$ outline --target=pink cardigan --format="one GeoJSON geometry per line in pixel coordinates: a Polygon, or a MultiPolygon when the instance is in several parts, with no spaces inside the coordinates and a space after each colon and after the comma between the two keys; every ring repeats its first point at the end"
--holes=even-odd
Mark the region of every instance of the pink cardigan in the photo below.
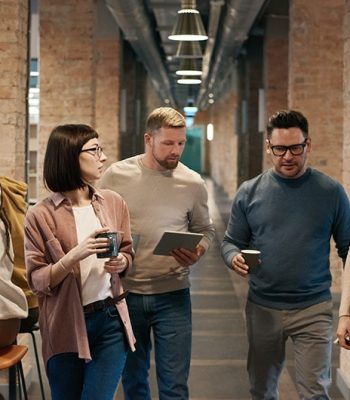
{"type": "MultiPolygon", "coordinates": [[[[64,280],[55,288],[50,288],[50,276],[52,266],[56,263],[70,250],[77,245],[76,227],[71,202],[60,193],[54,193],[28,210],[25,222],[25,256],[28,280],[29,286],[38,297],[39,303],[39,322],[42,338],[43,358],[46,365],[49,358],[58,353],[71,352],[78,353],[79,357],[86,360],[91,360],[91,356],[88,341],[82,304],[80,267],[77,263],[64,280]]],[[[92,205],[102,226],[108,226],[113,230],[122,233],[120,250],[127,258],[129,262],[128,270],[131,266],[133,257],[132,243],[127,206],[121,196],[110,190],[93,190],[92,205]]],[[[115,305],[124,324],[126,334],[130,347],[134,351],[135,340],[132,329],[125,299],[115,305]]],[[[113,274],[111,279],[112,291],[115,298],[124,291],[118,274],[113,274]]]]}

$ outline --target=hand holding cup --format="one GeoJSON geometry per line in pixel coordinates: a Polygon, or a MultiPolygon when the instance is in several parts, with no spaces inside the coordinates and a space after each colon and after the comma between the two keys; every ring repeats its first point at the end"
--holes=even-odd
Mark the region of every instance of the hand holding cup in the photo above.
{"type": "Polygon", "coordinates": [[[109,242],[109,247],[108,251],[101,253],[97,253],[97,258],[105,258],[116,257],[118,254],[118,239],[117,232],[105,232],[97,235],[96,234],[96,238],[102,237],[104,238],[108,238],[109,242]]]}
{"type": "Polygon", "coordinates": [[[245,261],[249,268],[249,273],[254,273],[255,269],[260,265],[260,258],[261,252],[257,250],[249,249],[244,249],[246,250],[241,250],[241,253],[245,261]]]}

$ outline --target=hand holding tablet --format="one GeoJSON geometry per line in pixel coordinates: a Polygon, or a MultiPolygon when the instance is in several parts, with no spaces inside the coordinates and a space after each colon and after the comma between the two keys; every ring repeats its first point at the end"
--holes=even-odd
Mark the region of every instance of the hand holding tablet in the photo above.
{"type": "Polygon", "coordinates": [[[157,255],[170,256],[170,252],[174,249],[180,248],[184,248],[194,250],[202,238],[204,234],[188,232],[169,231],[165,231],[162,236],[159,242],[153,251],[153,254],[157,255]]]}

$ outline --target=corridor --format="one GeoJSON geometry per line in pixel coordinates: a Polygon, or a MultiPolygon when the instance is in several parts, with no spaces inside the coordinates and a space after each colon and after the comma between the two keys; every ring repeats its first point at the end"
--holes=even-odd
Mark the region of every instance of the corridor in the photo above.
{"type": "MultiPolygon", "coordinates": [[[[246,365],[247,343],[244,316],[247,282],[225,267],[220,255],[220,246],[228,219],[232,197],[241,183],[272,166],[266,147],[265,133],[268,120],[277,110],[290,109],[301,111],[308,118],[312,149],[307,160],[310,165],[340,182],[350,195],[350,0],[127,0],[14,0],[1,2],[0,13],[1,60],[0,73],[1,176],[15,178],[28,184],[27,201],[32,206],[47,195],[42,176],[45,150],[51,130],[60,123],[79,123],[91,125],[97,132],[108,158],[108,164],[142,153],[144,146],[144,124],[149,113],[158,106],[171,106],[187,116],[188,134],[184,164],[209,176],[210,208],[217,232],[216,240],[208,253],[191,273],[193,313],[193,349],[190,381],[191,400],[249,399],[246,365]],[[174,40],[174,29],[186,9],[199,17],[207,40],[196,37],[174,40]]],[[[340,348],[334,344],[331,400],[350,399],[350,352],[342,351],[340,369],[340,348]],[[336,379],[338,367],[344,396],[337,387],[336,379]]],[[[288,346],[287,362],[280,381],[280,400],[298,399],[295,388],[293,350],[288,346]]],[[[40,394],[30,337],[20,335],[30,349],[26,364],[30,400],[40,400],[40,394]]],[[[334,319],[336,327],[342,277],[341,262],[332,248],[331,271],[334,278],[334,319]]],[[[152,362],[151,375],[153,398],[157,399],[154,366],[152,362]]],[[[0,375],[0,400],[8,387],[0,375]]],[[[121,387],[114,399],[124,400],[121,387]]],[[[45,377],[46,399],[51,399],[45,377]]]]}

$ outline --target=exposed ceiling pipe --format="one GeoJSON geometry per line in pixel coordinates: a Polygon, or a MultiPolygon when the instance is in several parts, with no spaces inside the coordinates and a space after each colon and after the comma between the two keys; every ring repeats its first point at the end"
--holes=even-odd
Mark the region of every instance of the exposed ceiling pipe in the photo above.
{"type": "Polygon", "coordinates": [[[176,105],[172,91],[170,81],[158,48],[156,42],[152,27],[151,27],[149,17],[142,1],[138,0],[129,0],[125,1],[115,0],[106,0],[106,5],[112,14],[121,30],[123,31],[124,35],[142,61],[157,91],[163,99],[168,99],[172,106],[176,105]]]}
{"type": "Polygon", "coordinates": [[[200,90],[198,94],[198,100],[202,97],[206,91],[206,88],[208,84],[209,70],[211,60],[215,44],[215,41],[217,37],[217,33],[218,29],[222,6],[224,5],[224,0],[210,0],[210,9],[208,27],[208,40],[206,44],[205,51],[203,56],[202,71],[202,82],[200,90]]]}
{"type": "Polygon", "coordinates": [[[266,0],[229,0],[222,25],[221,36],[216,47],[213,61],[209,72],[209,76],[204,87],[200,91],[197,101],[199,108],[206,108],[207,104],[207,93],[215,92],[214,86],[216,87],[224,75],[224,70],[229,59],[233,59],[237,56],[241,46],[246,39],[251,28],[265,1],[266,0]]]}

